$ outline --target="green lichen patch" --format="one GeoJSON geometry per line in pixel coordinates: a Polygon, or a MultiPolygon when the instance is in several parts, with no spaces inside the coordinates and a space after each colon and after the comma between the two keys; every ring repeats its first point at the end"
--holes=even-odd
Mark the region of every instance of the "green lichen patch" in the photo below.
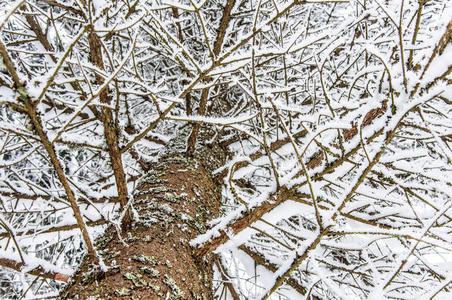
{"type": "Polygon", "coordinates": [[[205,218],[210,216],[211,214],[211,212],[202,206],[198,206],[197,209],[197,213],[199,213],[205,218]]]}
{"type": "Polygon", "coordinates": [[[149,283],[149,286],[155,293],[159,293],[160,291],[160,286],[155,284],[149,283]]]}
{"type": "Polygon", "coordinates": [[[128,272],[124,274],[123,277],[130,280],[133,280],[137,278],[139,278],[142,276],[139,274],[135,274],[131,272],[128,272]]]}
{"type": "Polygon", "coordinates": [[[175,190],[171,188],[169,188],[165,186],[156,186],[158,187],[151,188],[148,192],[153,194],[164,193],[171,192],[175,192],[175,190]]]}
{"type": "Polygon", "coordinates": [[[118,251],[112,252],[107,250],[109,249],[106,249],[102,251],[99,251],[99,254],[103,256],[105,260],[111,260],[119,256],[120,255],[120,251],[118,251]]]}
{"type": "Polygon", "coordinates": [[[147,286],[147,282],[146,281],[142,279],[142,275],[137,273],[128,272],[123,275],[123,277],[129,280],[131,280],[134,285],[134,286],[138,288],[147,286]]]}
{"type": "Polygon", "coordinates": [[[160,212],[161,211],[165,213],[171,215],[173,212],[173,210],[171,206],[166,203],[159,205],[160,212]]]}
{"type": "Polygon", "coordinates": [[[125,241],[129,243],[131,243],[141,240],[137,237],[131,236],[125,239],[125,241]]]}
{"type": "Polygon", "coordinates": [[[174,279],[173,279],[167,275],[165,275],[165,279],[162,281],[171,289],[172,293],[173,299],[182,299],[185,297],[185,293],[178,287],[174,279]]]}
{"type": "Polygon", "coordinates": [[[168,193],[168,192],[164,194],[164,199],[169,202],[173,203],[177,203],[178,202],[178,198],[176,194],[174,193],[168,193]]]}
{"type": "Polygon", "coordinates": [[[193,187],[192,189],[193,193],[197,196],[195,197],[201,198],[201,194],[198,188],[197,187],[193,187]]]}
{"type": "Polygon", "coordinates": [[[164,162],[160,163],[154,166],[154,170],[166,170],[168,168],[168,164],[164,162]]]}
{"type": "Polygon", "coordinates": [[[164,179],[161,179],[161,178],[164,174],[165,173],[154,171],[156,170],[149,170],[146,176],[142,177],[139,181],[138,185],[142,185],[143,183],[158,184],[167,183],[168,181],[164,179]]]}
{"type": "Polygon", "coordinates": [[[171,268],[173,267],[170,261],[169,260],[165,260],[167,261],[165,262],[168,267],[171,268]]]}
{"type": "Polygon", "coordinates": [[[157,269],[143,266],[144,267],[139,267],[139,270],[143,273],[149,276],[150,277],[155,278],[160,276],[160,272],[157,269]]]}
{"type": "MultiPolygon", "coordinates": [[[[159,223],[158,214],[154,213],[145,213],[147,214],[140,215],[139,220],[135,221],[135,226],[143,226],[149,228],[153,225],[157,223],[159,223]]],[[[147,238],[146,242],[150,241],[153,239],[151,238],[147,238]]]]}
{"type": "Polygon", "coordinates": [[[132,260],[153,266],[157,265],[158,263],[158,262],[155,258],[151,256],[147,256],[142,254],[141,256],[134,255],[132,258],[132,260]]]}
{"type": "Polygon", "coordinates": [[[197,230],[201,233],[205,233],[206,231],[206,229],[202,221],[198,219],[197,219],[194,224],[197,230]]]}
{"type": "Polygon", "coordinates": [[[98,250],[103,250],[113,238],[113,237],[107,234],[108,235],[103,236],[96,240],[96,244],[95,245],[98,250]]]}
{"type": "Polygon", "coordinates": [[[115,292],[116,295],[121,297],[124,296],[130,296],[132,294],[132,290],[122,287],[124,288],[119,289],[116,289],[115,292]]]}
{"type": "Polygon", "coordinates": [[[95,276],[93,272],[86,272],[82,274],[82,276],[81,281],[82,285],[86,285],[93,281],[95,276]]]}
{"type": "Polygon", "coordinates": [[[141,241],[146,242],[151,242],[153,239],[154,238],[148,235],[144,236],[141,240],[141,241]]]}
{"type": "Polygon", "coordinates": [[[167,158],[168,163],[178,163],[188,165],[190,161],[190,160],[183,156],[181,156],[177,155],[179,156],[174,156],[168,159],[167,158]]]}

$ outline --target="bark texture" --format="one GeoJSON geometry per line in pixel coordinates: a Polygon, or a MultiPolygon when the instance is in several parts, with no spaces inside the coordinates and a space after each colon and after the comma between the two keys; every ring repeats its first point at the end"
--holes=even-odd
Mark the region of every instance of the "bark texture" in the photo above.
{"type": "MultiPolygon", "coordinates": [[[[211,284],[213,273],[213,256],[207,256],[200,260],[196,260],[188,241],[205,231],[207,221],[217,216],[220,203],[218,192],[209,172],[200,161],[179,155],[172,155],[163,158],[151,168],[134,198],[134,208],[140,217],[135,217],[130,230],[123,231],[120,239],[115,228],[110,227],[96,243],[96,249],[110,269],[103,273],[89,257],[85,259],[77,272],[61,295],[63,299],[86,299],[90,296],[99,299],[213,299],[211,284]]],[[[207,155],[203,155],[203,163],[210,163],[207,155]]]]}

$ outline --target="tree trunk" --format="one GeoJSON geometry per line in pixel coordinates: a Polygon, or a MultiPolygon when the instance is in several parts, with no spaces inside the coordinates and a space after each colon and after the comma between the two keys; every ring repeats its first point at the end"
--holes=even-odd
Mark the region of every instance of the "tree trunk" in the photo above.
{"type": "Polygon", "coordinates": [[[62,299],[88,299],[91,295],[95,299],[212,299],[213,255],[207,256],[200,260],[195,259],[188,241],[205,231],[207,221],[218,215],[220,200],[216,186],[212,180],[210,173],[198,160],[188,159],[181,155],[172,155],[163,158],[151,168],[134,198],[133,209],[139,214],[135,216],[130,230],[121,233],[121,239],[114,227],[110,226],[102,237],[97,240],[96,245],[97,251],[103,258],[105,265],[109,267],[108,272],[102,272],[94,263],[91,257],[86,257],[61,295],[62,299]]]}

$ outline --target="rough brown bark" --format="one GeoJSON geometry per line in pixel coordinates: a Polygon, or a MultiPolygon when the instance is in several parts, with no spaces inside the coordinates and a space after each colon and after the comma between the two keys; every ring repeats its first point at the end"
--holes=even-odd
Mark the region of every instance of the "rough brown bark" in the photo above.
{"type": "Polygon", "coordinates": [[[211,286],[213,271],[214,255],[207,256],[200,260],[195,258],[189,245],[190,240],[205,231],[207,221],[217,216],[220,202],[215,185],[208,172],[199,161],[185,158],[181,155],[173,155],[161,159],[148,173],[134,199],[134,207],[140,216],[133,222],[130,230],[122,232],[122,241],[112,226],[97,240],[96,247],[104,262],[110,269],[106,272],[101,272],[90,258],[84,260],[81,266],[61,296],[65,299],[86,299],[91,296],[107,299],[213,299],[211,286]]]}

